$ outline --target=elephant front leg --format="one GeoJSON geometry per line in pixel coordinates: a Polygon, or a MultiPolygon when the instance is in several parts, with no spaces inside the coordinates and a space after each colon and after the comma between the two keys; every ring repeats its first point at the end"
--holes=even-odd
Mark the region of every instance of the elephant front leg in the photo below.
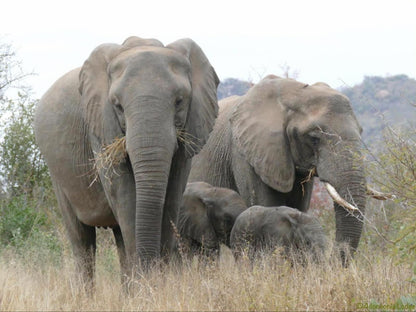
{"type": "Polygon", "coordinates": [[[87,293],[92,294],[94,290],[95,258],[96,250],[96,227],[88,226],[79,221],[74,212],[71,204],[59,186],[55,184],[55,189],[59,206],[62,212],[64,222],[76,261],[77,271],[81,273],[81,279],[87,293]]]}
{"type": "Polygon", "coordinates": [[[131,273],[131,264],[130,264],[128,259],[124,242],[121,230],[119,226],[115,227],[112,228],[117,248],[117,250],[119,258],[120,266],[121,284],[123,288],[123,290],[127,295],[129,292],[129,282],[131,278],[132,277],[127,274],[131,273]]]}
{"type": "Polygon", "coordinates": [[[168,259],[175,248],[176,242],[174,225],[176,225],[180,205],[182,200],[182,196],[185,189],[191,167],[191,160],[186,158],[184,147],[181,145],[173,157],[170,171],[167,191],[166,195],[162,223],[161,246],[161,254],[163,258],[168,259]]]}
{"type": "MultiPolygon", "coordinates": [[[[135,276],[135,262],[137,258],[136,254],[135,233],[136,194],[134,178],[129,161],[125,159],[116,166],[109,168],[101,168],[98,172],[100,181],[106,198],[115,219],[114,224],[109,226],[112,227],[119,257],[121,276],[123,287],[128,284],[129,280],[135,276]]],[[[96,147],[97,151],[100,145],[95,140],[96,147]]]]}

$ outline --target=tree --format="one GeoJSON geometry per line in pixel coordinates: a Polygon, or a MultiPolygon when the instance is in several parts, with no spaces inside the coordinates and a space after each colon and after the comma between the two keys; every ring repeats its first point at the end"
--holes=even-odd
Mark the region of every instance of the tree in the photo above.
{"type": "Polygon", "coordinates": [[[58,250],[55,236],[51,234],[50,218],[55,214],[50,208],[56,205],[47,168],[35,143],[33,126],[34,110],[37,101],[31,98],[30,89],[22,85],[23,78],[27,76],[21,69],[20,63],[17,59],[10,45],[0,43],[0,175],[0,245],[6,246],[23,247],[19,250],[25,250],[36,244],[46,244],[50,246],[55,246],[53,250],[58,250]],[[9,97],[8,92],[11,88],[17,91],[13,97],[9,97]]]}
{"type": "Polygon", "coordinates": [[[32,196],[36,187],[50,187],[50,183],[48,175],[48,170],[35,143],[34,131],[32,126],[34,110],[37,101],[31,99],[27,93],[18,93],[18,100],[8,100],[4,103],[3,112],[8,115],[7,122],[2,126],[3,138],[0,143],[0,177],[3,183],[3,190],[9,197],[24,194],[32,196]]]}
{"type": "Polygon", "coordinates": [[[30,89],[22,85],[23,78],[29,76],[21,69],[21,61],[17,59],[15,53],[10,45],[6,43],[0,43],[0,111],[2,117],[0,121],[0,179],[2,186],[2,192],[6,193],[9,197],[18,194],[30,194],[37,183],[44,183],[47,179],[47,169],[41,158],[40,153],[35,144],[34,134],[32,125],[34,109],[36,101],[30,98],[30,89]],[[7,95],[7,91],[13,88],[18,91],[16,99],[10,99],[7,95]]]}
{"type": "Polygon", "coordinates": [[[394,210],[389,218],[389,227],[393,233],[387,233],[392,244],[394,254],[398,254],[403,260],[412,260],[416,265],[416,129],[414,124],[401,127],[394,127],[388,126],[384,131],[384,145],[377,155],[373,155],[373,160],[370,164],[369,169],[370,177],[372,181],[381,186],[382,190],[395,195],[395,201],[394,210]]]}
{"type": "Polygon", "coordinates": [[[9,88],[15,87],[19,87],[18,83],[30,74],[24,73],[21,67],[21,61],[18,60],[15,53],[12,48],[10,44],[0,42],[0,101],[2,104],[5,100],[5,96],[6,92],[9,88]]]}

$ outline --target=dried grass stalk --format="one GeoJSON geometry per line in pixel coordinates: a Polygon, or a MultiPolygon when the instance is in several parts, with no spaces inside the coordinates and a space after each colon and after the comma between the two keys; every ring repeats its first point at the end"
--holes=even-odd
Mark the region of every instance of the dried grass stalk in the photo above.
{"type": "Polygon", "coordinates": [[[118,138],[114,139],[113,143],[110,144],[104,147],[101,152],[97,154],[95,158],[96,164],[98,170],[103,169],[107,169],[113,168],[119,164],[126,159],[127,155],[126,145],[126,141],[125,137],[121,137],[123,138],[118,138]]]}
{"type": "Polygon", "coordinates": [[[193,156],[200,148],[200,139],[188,133],[185,129],[181,128],[177,128],[176,133],[177,131],[177,137],[178,141],[182,143],[185,147],[186,152],[193,156]]]}
{"type": "Polygon", "coordinates": [[[98,178],[98,172],[103,170],[104,176],[110,180],[109,175],[110,171],[116,174],[115,168],[123,161],[125,160],[127,156],[126,141],[125,136],[121,138],[116,138],[112,143],[108,145],[103,147],[101,152],[96,154],[94,160],[92,160],[94,164],[94,177],[91,186],[98,178]]]}
{"type": "MultiPolygon", "coordinates": [[[[109,172],[118,173],[114,170],[120,163],[126,159],[127,156],[126,141],[125,135],[124,137],[114,139],[112,143],[108,145],[103,147],[101,152],[96,154],[94,160],[92,160],[94,163],[94,176],[92,184],[98,179],[98,171],[104,171],[104,175],[109,179],[109,172]]],[[[198,143],[199,139],[186,132],[184,129],[176,129],[178,141],[184,144],[186,152],[193,156],[199,148],[198,143]]]]}

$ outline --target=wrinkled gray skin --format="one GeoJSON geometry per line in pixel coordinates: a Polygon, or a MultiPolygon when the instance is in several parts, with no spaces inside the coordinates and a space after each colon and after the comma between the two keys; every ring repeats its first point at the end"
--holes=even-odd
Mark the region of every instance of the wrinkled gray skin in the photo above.
{"type": "Polygon", "coordinates": [[[213,126],[218,110],[216,95],[218,79],[214,70],[198,45],[190,39],[182,39],[166,46],[157,40],[130,37],[122,44],[104,44],[97,47],[81,67],[66,74],[55,83],[41,99],[35,115],[35,129],[36,139],[48,165],[71,244],[81,272],[87,281],[93,280],[96,244],[96,227],[100,226],[113,228],[121,264],[123,276],[130,276],[136,265],[146,271],[159,256],[167,254],[174,244],[174,240],[170,221],[176,222],[177,213],[190,169],[190,159],[204,144],[213,126]],[[126,137],[127,158],[113,169],[98,169],[98,179],[94,182],[94,159],[104,146],[123,136],[126,137]],[[187,146],[176,136],[178,128],[186,132],[189,137],[196,141],[187,146]]]}
{"type": "Polygon", "coordinates": [[[235,221],[239,214],[243,212],[247,207],[244,201],[239,194],[231,189],[216,187],[204,182],[194,182],[187,184],[183,197],[183,201],[180,208],[178,222],[178,230],[182,240],[185,242],[192,253],[201,253],[202,249],[207,252],[218,251],[221,243],[230,246],[230,234],[235,221]]]}
{"type": "Polygon", "coordinates": [[[238,254],[239,251],[248,249],[249,253],[253,256],[260,251],[272,250],[279,246],[284,247],[286,252],[294,251],[309,252],[317,259],[325,253],[326,243],[326,237],[318,219],[297,209],[284,206],[274,207],[252,206],[238,216],[231,233],[230,244],[231,248],[238,254]]]}
{"type": "Polygon", "coordinates": [[[316,261],[324,254],[326,246],[326,238],[323,230],[317,218],[293,208],[285,206],[274,207],[252,206],[238,216],[232,229],[230,241],[231,247],[236,254],[243,250],[247,251],[253,256],[260,251],[272,250],[279,246],[283,247],[287,253],[294,251],[309,252],[316,261]]]}
{"type": "MultiPolygon", "coordinates": [[[[213,131],[203,149],[193,160],[189,181],[204,181],[215,186],[230,188],[237,191],[244,199],[247,205],[278,206],[284,205],[296,208],[304,212],[308,210],[314,181],[309,175],[318,175],[321,181],[330,183],[344,199],[354,204],[364,213],[366,201],[365,192],[366,185],[360,148],[362,130],[357,120],[347,97],[323,83],[309,85],[289,79],[284,79],[271,75],[263,79],[243,96],[235,96],[223,100],[219,103],[220,111],[213,131]]],[[[362,230],[362,215],[358,212],[353,215],[335,203],[336,233],[336,242],[349,246],[350,251],[354,251],[358,246],[362,230]]],[[[342,251],[341,258],[346,261],[346,255],[342,251]]]]}

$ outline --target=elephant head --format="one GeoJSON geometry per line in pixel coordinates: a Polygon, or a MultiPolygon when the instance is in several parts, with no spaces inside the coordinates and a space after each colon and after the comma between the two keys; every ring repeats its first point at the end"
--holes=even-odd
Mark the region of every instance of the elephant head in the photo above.
{"type": "MultiPolygon", "coordinates": [[[[283,193],[291,192],[296,182],[303,179],[298,188],[303,189],[303,183],[315,175],[334,189],[340,197],[351,204],[349,211],[339,204],[342,200],[335,203],[336,221],[336,242],[347,243],[353,252],[357,247],[361,236],[363,221],[363,215],[366,203],[366,184],[361,153],[361,129],[347,97],[323,83],[309,85],[290,79],[283,79],[272,75],[265,78],[249,90],[236,106],[230,118],[233,137],[239,150],[263,182],[273,189],[283,193]]],[[[308,197],[306,208],[310,205],[308,197]]]]}
{"type": "Polygon", "coordinates": [[[115,138],[126,137],[127,162],[134,177],[136,214],[135,221],[136,255],[144,268],[161,253],[162,220],[169,212],[166,207],[173,192],[182,194],[190,166],[184,165],[203,146],[212,128],[218,111],[216,93],[219,80],[213,68],[199,46],[190,39],[181,39],[165,47],[158,40],[129,37],[122,45],[114,44],[104,44],[96,48],[85,62],[79,74],[82,113],[91,137],[99,143],[93,149],[112,143],[115,138]],[[178,168],[185,170],[184,178],[172,177],[172,173],[178,168]]]}
{"type": "Polygon", "coordinates": [[[326,238],[323,230],[317,218],[293,208],[282,206],[274,207],[252,206],[238,216],[231,233],[231,247],[237,256],[241,250],[247,249],[253,257],[256,252],[271,250],[279,246],[284,248],[286,253],[301,251],[301,253],[310,252],[315,260],[322,256],[326,248],[326,238]]]}
{"type": "Polygon", "coordinates": [[[216,187],[204,182],[193,182],[187,184],[183,197],[183,201],[179,211],[178,226],[178,230],[181,237],[189,244],[192,249],[198,250],[202,247],[208,250],[218,250],[221,243],[230,246],[230,234],[235,221],[239,214],[247,208],[244,201],[239,194],[231,189],[216,187]]]}

